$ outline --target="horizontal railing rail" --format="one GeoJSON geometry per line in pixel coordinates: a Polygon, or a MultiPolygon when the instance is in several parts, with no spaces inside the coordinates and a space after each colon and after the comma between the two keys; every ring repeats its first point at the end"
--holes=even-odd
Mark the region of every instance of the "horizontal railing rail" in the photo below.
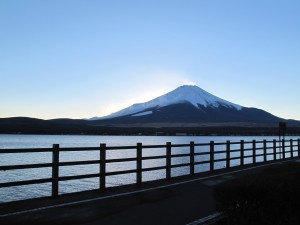
{"type": "Polygon", "coordinates": [[[50,178],[35,179],[0,183],[0,188],[4,188],[25,185],[39,184],[48,183],[52,183],[52,196],[55,197],[59,196],[59,182],[63,181],[76,180],[90,178],[99,178],[99,189],[104,191],[107,187],[106,178],[109,176],[128,174],[135,174],[136,178],[136,184],[141,185],[143,182],[143,172],[165,170],[165,179],[170,180],[172,177],[172,168],[188,167],[190,176],[196,174],[195,169],[197,165],[209,164],[209,172],[213,173],[221,168],[215,168],[216,163],[224,162],[224,168],[228,169],[235,166],[243,166],[247,164],[256,164],[259,157],[263,157],[261,162],[283,160],[300,156],[300,139],[294,140],[293,139],[287,140],[284,139],[280,140],[275,140],[251,141],[220,142],[198,143],[191,142],[188,144],[173,144],[169,141],[164,145],[145,145],[138,143],[133,146],[107,146],[101,143],[99,147],[61,147],[55,143],[52,148],[18,149],[0,149],[0,155],[7,154],[30,153],[52,153],[52,163],[25,164],[17,165],[0,165],[0,170],[4,171],[28,169],[47,168],[51,168],[52,170],[50,178]],[[67,152],[77,152],[80,151],[99,151],[99,159],[93,160],[72,161],[64,162],[60,161],[60,153],[67,152]],[[95,165],[99,165],[99,172],[88,174],[64,176],[59,176],[60,167],[84,165],[95,165]],[[135,150],[135,157],[121,158],[107,158],[107,152],[114,151],[122,151],[124,150],[135,150]],[[135,168],[125,170],[107,171],[107,165],[115,163],[124,163],[126,162],[135,162],[135,168]],[[143,155],[145,149],[164,149],[164,155],[143,155]],[[165,165],[160,165],[149,167],[143,166],[143,162],[146,162],[150,160],[165,160],[165,165]],[[179,159],[181,158],[188,158],[188,162],[172,163],[172,159],[179,159]],[[181,152],[174,153],[173,150],[183,148],[186,148],[181,152]],[[232,165],[232,160],[240,160],[238,164],[232,165]],[[250,163],[245,161],[253,159],[250,163]],[[240,155],[233,155],[238,152],[240,155]]]}

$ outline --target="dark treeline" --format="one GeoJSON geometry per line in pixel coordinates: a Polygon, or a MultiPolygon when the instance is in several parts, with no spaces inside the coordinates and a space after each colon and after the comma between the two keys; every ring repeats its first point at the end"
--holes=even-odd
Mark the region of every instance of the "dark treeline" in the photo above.
{"type": "MultiPolygon", "coordinates": [[[[86,120],[71,120],[67,119],[49,120],[44,120],[28,118],[10,118],[8,119],[0,119],[0,133],[3,134],[76,134],[99,135],[209,135],[240,135],[244,136],[253,135],[278,135],[278,128],[274,126],[259,126],[245,127],[237,126],[191,127],[164,127],[160,128],[148,127],[121,127],[99,126],[90,125],[86,120]]],[[[300,126],[288,126],[286,133],[288,135],[300,135],[300,126]]]]}

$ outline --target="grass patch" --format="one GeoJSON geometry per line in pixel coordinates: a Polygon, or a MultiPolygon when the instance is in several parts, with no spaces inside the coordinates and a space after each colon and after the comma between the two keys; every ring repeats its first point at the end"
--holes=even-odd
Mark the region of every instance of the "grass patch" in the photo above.
{"type": "Polygon", "coordinates": [[[290,162],[266,168],[263,172],[256,174],[249,174],[239,178],[218,185],[214,190],[214,195],[217,202],[218,209],[224,213],[226,220],[221,221],[217,224],[244,225],[270,225],[300,225],[300,163],[294,162],[290,162]]]}

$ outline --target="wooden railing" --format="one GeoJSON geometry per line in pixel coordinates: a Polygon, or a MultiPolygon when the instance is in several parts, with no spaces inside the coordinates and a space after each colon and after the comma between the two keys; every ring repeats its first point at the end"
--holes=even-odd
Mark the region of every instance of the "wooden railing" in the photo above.
{"type": "Polygon", "coordinates": [[[300,139],[294,140],[290,140],[254,141],[246,141],[217,143],[213,141],[209,143],[197,143],[191,142],[188,144],[173,144],[167,141],[166,145],[143,145],[139,143],[135,146],[123,146],[113,147],[102,144],[98,147],[85,147],[61,148],[58,144],[54,144],[52,148],[20,149],[0,149],[0,157],[4,154],[29,153],[43,153],[48,152],[52,153],[52,163],[29,164],[0,166],[0,170],[6,171],[11,170],[16,170],[40,168],[52,168],[52,177],[48,178],[19,181],[0,183],[0,188],[35,184],[52,183],[52,196],[56,198],[59,194],[59,182],[64,181],[91,178],[99,178],[99,190],[106,190],[106,178],[109,176],[136,173],[136,183],[140,186],[143,182],[142,172],[162,170],[165,170],[166,174],[165,179],[169,180],[172,179],[171,168],[189,167],[189,175],[195,175],[195,165],[209,164],[209,171],[212,173],[217,170],[214,165],[223,161],[225,169],[231,168],[231,160],[240,160],[239,164],[233,166],[243,166],[246,164],[257,164],[257,157],[263,157],[263,162],[279,160],[283,160],[300,156],[300,139]],[[59,176],[60,167],[82,165],[91,165],[94,164],[99,164],[99,172],[97,173],[72,176],[59,176]],[[76,151],[95,151],[99,152],[99,160],[60,162],[60,153],[65,152],[74,152],[76,151]],[[106,156],[107,151],[113,151],[130,150],[136,150],[136,157],[113,159],[107,159],[106,156]],[[137,165],[135,169],[107,172],[106,169],[109,164],[114,163],[121,163],[124,162],[133,162],[137,165]],[[150,160],[157,160],[165,159],[165,165],[161,166],[143,168],[143,162],[150,160]],[[159,149],[165,149],[165,155],[143,156],[143,149],[159,149]],[[172,158],[189,157],[189,163],[176,164],[172,165],[172,158]],[[189,153],[172,154],[172,149],[188,147],[189,153]],[[217,154],[222,154],[226,156],[220,159],[216,159],[217,154]],[[196,161],[197,156],[203,157],[206,156],[204,160],[196,161]],[[239,156],[231,157],[235,153],[239,153],[239,156]],[[199,147],[199,152],[194,151],[196,147],[199,147]],[[201,151],[202,147],[209,150],[201,151]],[[257,154],[258,151],[262,151],[264,153],[257,154]],[[246,145],[251,147],[245,148],[246,145]]]}

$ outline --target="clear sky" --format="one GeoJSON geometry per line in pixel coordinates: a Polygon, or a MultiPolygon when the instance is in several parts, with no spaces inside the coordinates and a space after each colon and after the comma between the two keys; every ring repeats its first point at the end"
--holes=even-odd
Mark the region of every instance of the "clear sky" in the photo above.
{"type": "Polygon", "coordinates": [[[300,120],[300,0],[135,0],[0,0],[0,117],[24,116],[49,119],[54,118],[86,118],[105,115],[117,111],[134,103],[144,102],[170,91],[183,84],[194,84],[217,96],[243,106],[261,108],[281,117],[300,120]]]}

